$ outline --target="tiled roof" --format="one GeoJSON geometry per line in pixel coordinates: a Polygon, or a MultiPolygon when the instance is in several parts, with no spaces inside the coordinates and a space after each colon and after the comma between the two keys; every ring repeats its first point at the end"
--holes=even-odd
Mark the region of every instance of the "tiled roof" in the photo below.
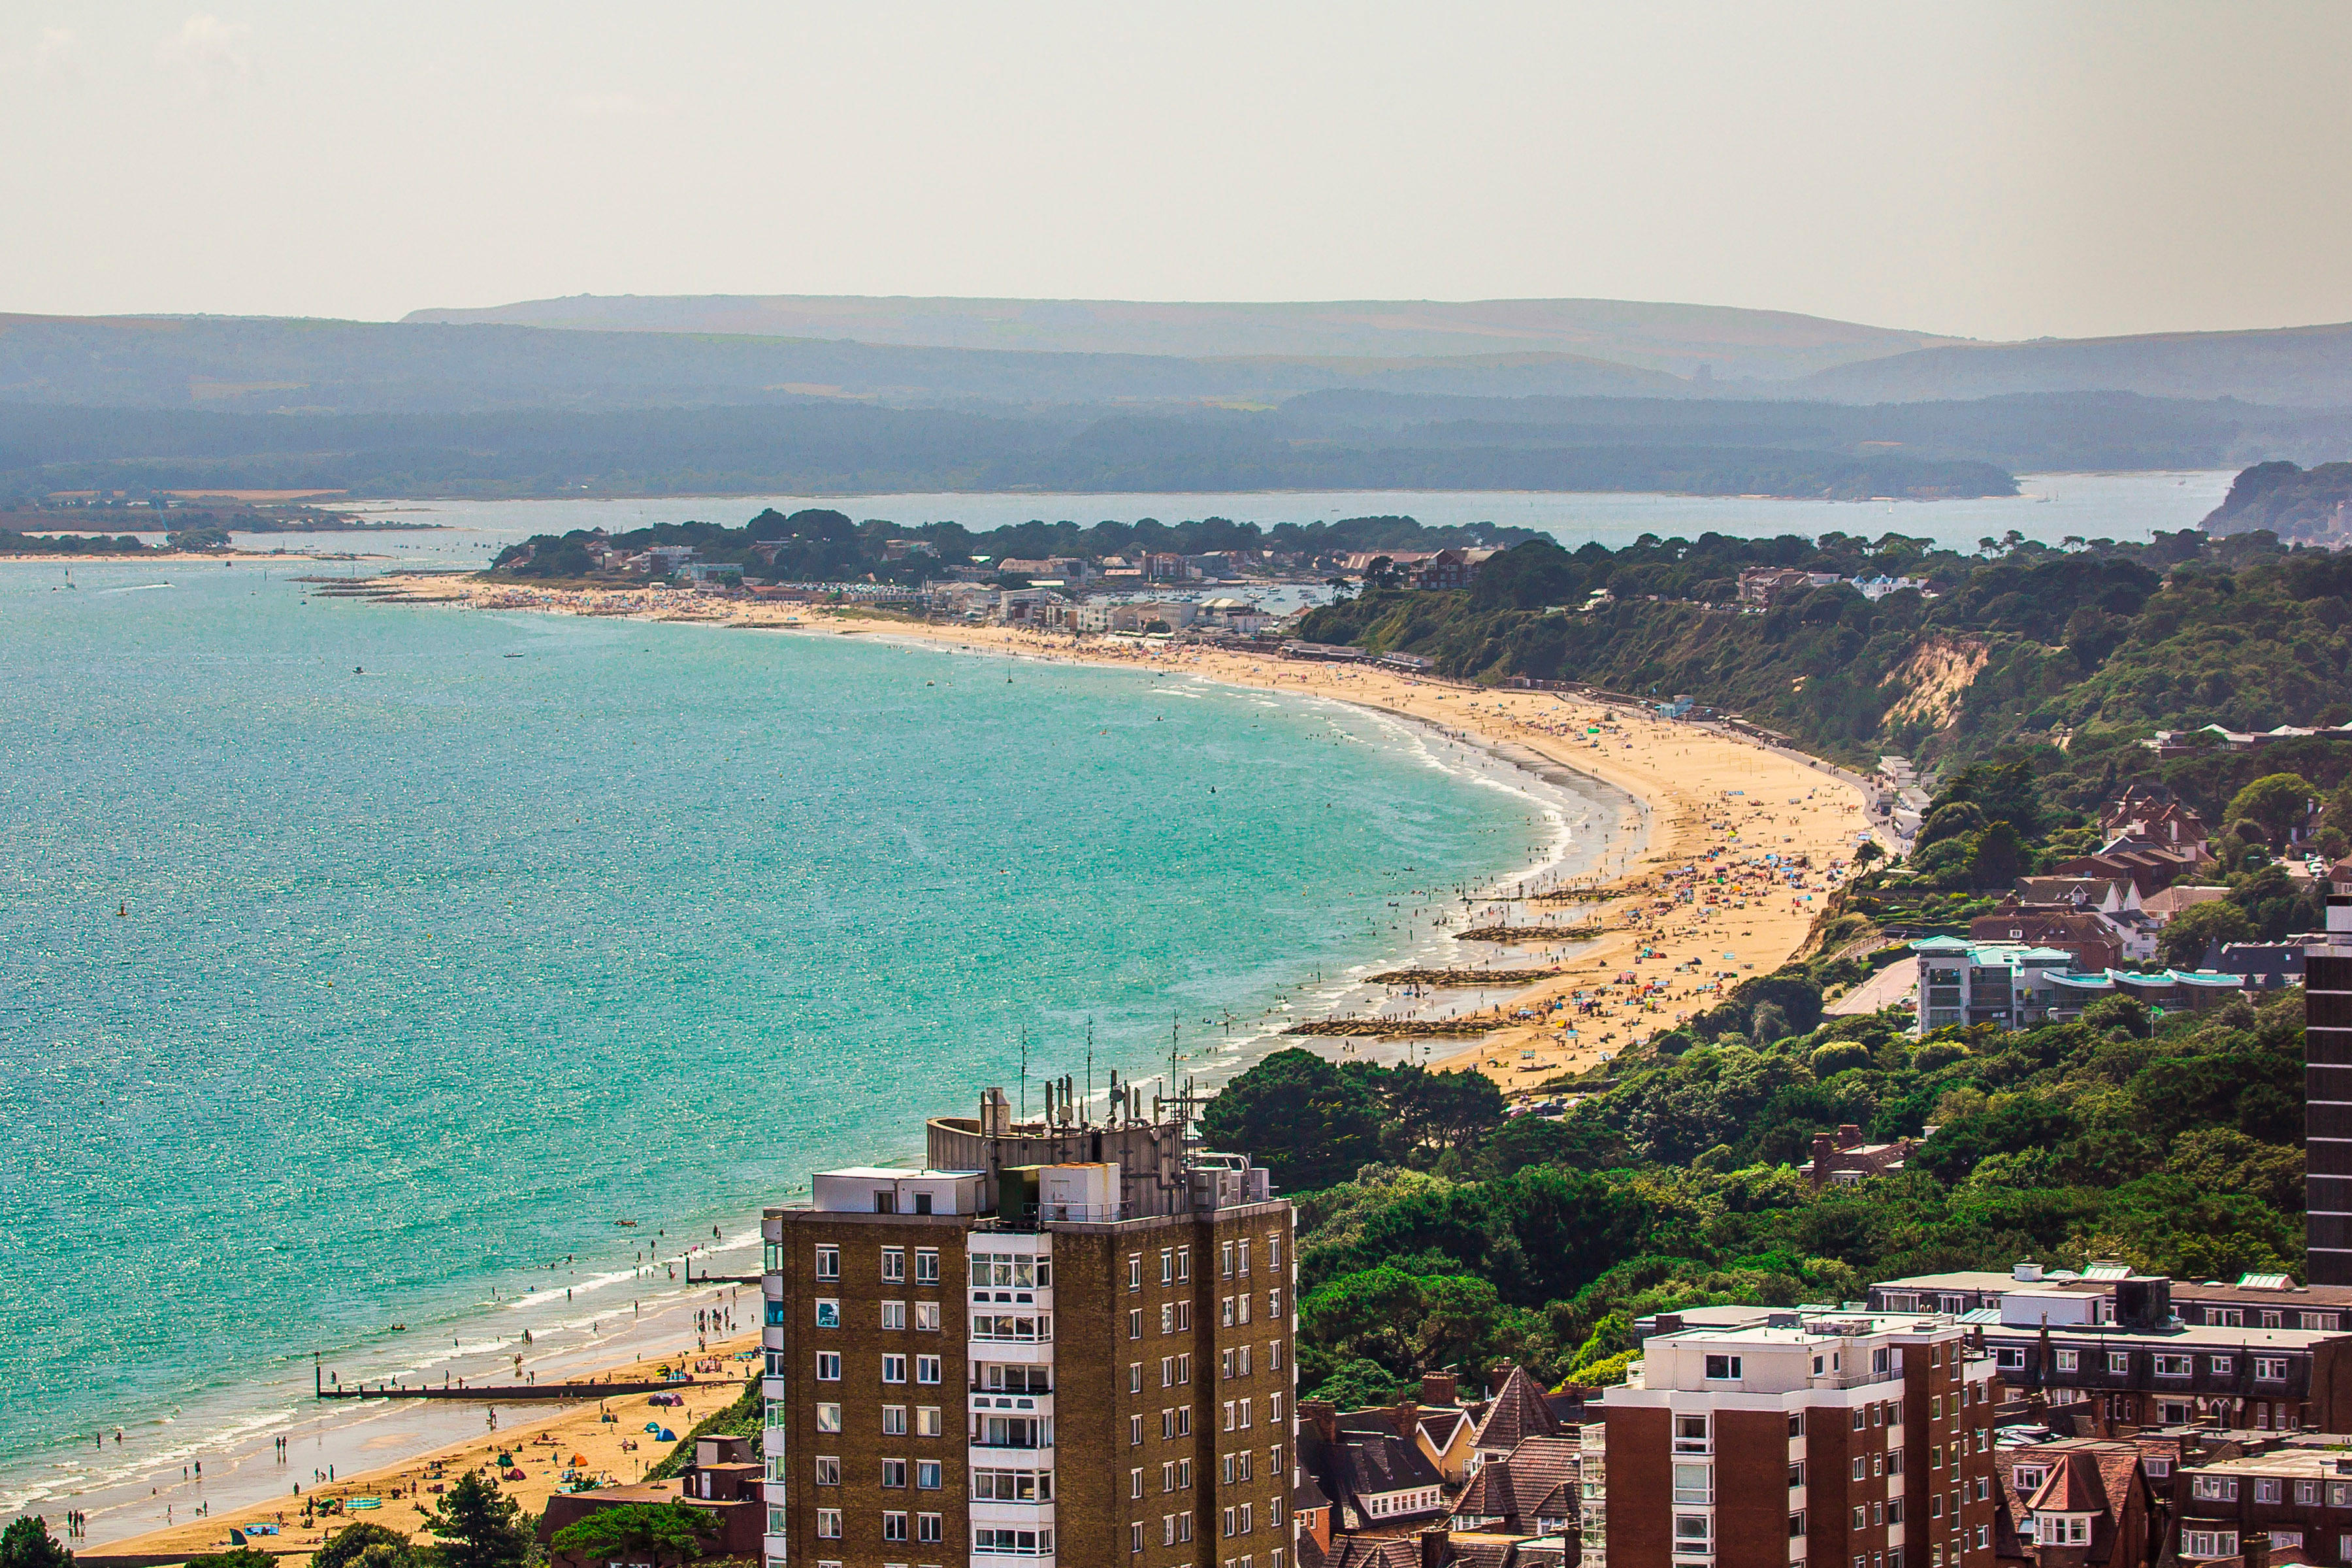
{"type": "MultiPolygon", "coordinates": [[[[1333,1536],[1328,1551],[1322,1553],[1323,1568],[1421,1568],[1421,1551],[1417,1538],[1411,1536],[1371,1536],[1345,1534],[1333,1536]]],[[[1302,1541],[1312,1541],[1302,1535],[1302,1541]]]]}
{"type": "Polygon", "coordinates": [[[1391,1433],[1341,1433],[1338,1447],[1343,1483],[1351,1497],[1358,1498],[1402,1490],[1439,1487],[1443,1478],[1420,1449],[1417,1443],[1391,1433]]]}
{"type": "Polygon", "coordinates": [[[1537,1519],[1577,1517],[1577,1482],[1580,1467],[1580,1444],[1575,1438],[1534,1436],[1521,1443],[1507,1457],[1490,1461],[1472,1477],[1454,1508],[1455,1518],[1501,1520],[1507,1530],[1522,1532],[1533,1531],[1537,1519]]]}
{"type": "Polygon", "coordinates": [[[1402,1490],[1440,1488],[1444,1480],[1414,1438],[1401,1436],[1384,1423],[1368,1430],[1339,1429],[1334,1441],[1325,1437],[1319,1426],[1302,1422],[1298,1436],[1300,1464],[1333,1503],[1349,1505],[1366,1512],[1360,1499],[1402,1490]]]}
{"type": "Polygon", "coordinates": [[[2053,1463],[2048,1476],[2025,1506],[2035,1514],[2048,1512],[2076,1514],[2105,1513],[2109,1504],[2097,1469],[2090,1455],[2078,1450],[2053,1455],[2053,1463]]]}
{"type": "Polygon", "coordinates": [[[1481,1420],[1474,1442],[1481,1450],[1511,1450],[1529,1437],[1556,1436],[1557,1425],[1539,1387],[1523,1368],[1514,1365],[1481,1420]]]}

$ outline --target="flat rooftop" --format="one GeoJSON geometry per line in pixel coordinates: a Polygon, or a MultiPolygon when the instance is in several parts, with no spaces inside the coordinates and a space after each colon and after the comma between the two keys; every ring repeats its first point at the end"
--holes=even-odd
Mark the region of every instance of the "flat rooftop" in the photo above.
{"type": "Polygon", "coordinates": [[[1957,1329],[1956,1319],[1938,1313],[1896,1313],[1860,1310],[1748,1310],[1749,1315],[1740,1321],[1696,1324],[1685,1318],[1684,1329],[1662,1331],[1654,1337],[1687,1343],[1748,1345],[1805,1345],[1843,1343],[1854,1338],[1883,1334],[1926,1333],[1957,1329]]]}

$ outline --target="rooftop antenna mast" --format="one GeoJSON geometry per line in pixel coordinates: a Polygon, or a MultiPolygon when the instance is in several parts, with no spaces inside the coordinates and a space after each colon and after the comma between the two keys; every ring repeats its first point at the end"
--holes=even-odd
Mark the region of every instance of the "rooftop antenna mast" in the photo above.
{"type": "Polygon", "coordinates": [[[1026,1102],[1028,1047],[1024,1024],[1021,1028],[1019,1037],[1019,1054],[1021,1093],[1021,1120],[1026,1122],[1026,1102]]]}
{"type": "Polygon", "coordinates": [[[1087,1106],[1090,1103],[1092,1095],[1092,1045],[1093,1023],[1089,1017],[1087,1029],[1086,1074],[1086,1098],[1079,1106],[1080,1125],[1086,1125],[1087,1106]]]}

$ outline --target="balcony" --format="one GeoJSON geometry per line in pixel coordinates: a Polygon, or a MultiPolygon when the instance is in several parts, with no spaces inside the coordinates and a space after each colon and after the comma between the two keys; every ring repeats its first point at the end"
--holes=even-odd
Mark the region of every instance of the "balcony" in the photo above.
{"type": "Polygon", "coordinates": [[[1040,1205],[1035,1210],[1014,1213],[1002,1213],[981,1219],[973,1226],[974,1232],[1003,1234],[1039,1234],[1055,1224],[1109,1224],[1138,1216],[1130,1205],[1118,1203],[1098,1205],[1054,1203],[1040,1205]]]}
{"type": "Polygon", "coordinates": [[[970,1408],[974,1415],[1001,1414],[1016,1414],[1049,1418],[1054,1415],[1054,1403],[1051,1392],[973,1390],[971,1395],[970,1408]]]}

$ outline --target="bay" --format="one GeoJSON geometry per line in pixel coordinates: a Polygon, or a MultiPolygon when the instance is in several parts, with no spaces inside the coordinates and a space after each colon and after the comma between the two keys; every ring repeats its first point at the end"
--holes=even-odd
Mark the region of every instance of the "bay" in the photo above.
{"type": "Polygon", "coordinates": [[[0,1506],[78,1494],[110,1537],[162,1520],[144,1483],[234,1433],[299,1414],[316,1352],[342,1377],[481,1373],[535,1324],[540,1353],[610,1339],[688,1240],[741,1242],[760,1207],[803,1188],[810,1169],[919,1154],[921,1118],[965,1110],[987,1085],[1060,1073],[1160,1072],[1204,1070],[1394,950],[1401,889],[1486,883],[1551,847],[1563,821],[1417,730],[1354,709],[1137,673],[967,657],[871,641],[321,600],[278,567],[164,561],[0,567],[0,803],[12,827],[0,883],[0,1226],[16,1250],[0,1280],[0,1506]]]}

